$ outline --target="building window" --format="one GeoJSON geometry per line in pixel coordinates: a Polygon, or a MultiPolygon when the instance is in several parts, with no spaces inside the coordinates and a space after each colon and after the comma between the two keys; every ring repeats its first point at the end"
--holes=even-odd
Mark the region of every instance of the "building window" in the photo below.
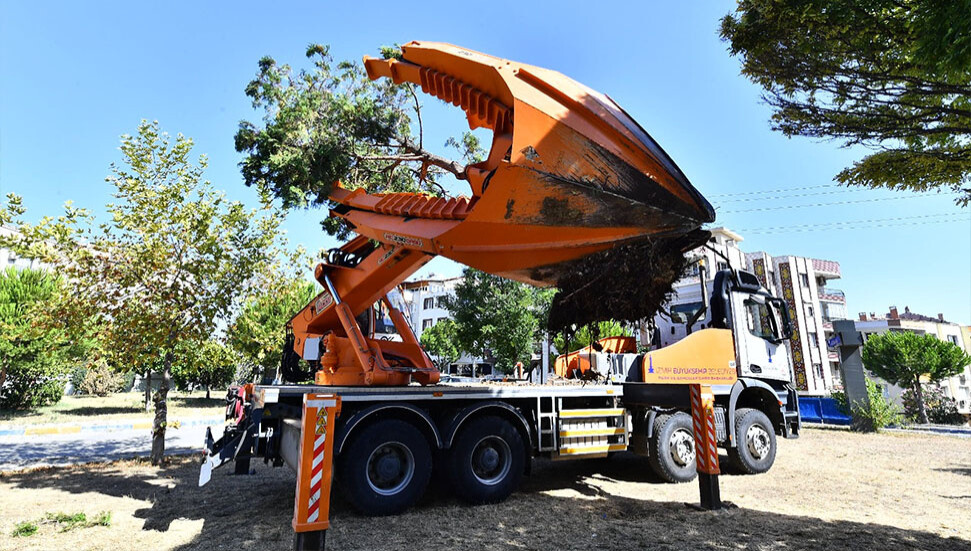
{"type": "Polygon", "coordinates": [[[722,261],[718,261],[716,265],[718,271],[726,270],[730,269],[728,263],[722,261]]]}
{"type": "Polygon", "coordinates": [[[822,381],[824,380],[822,365],[819,363],[813,363],[813,370],[816,376],[817,380],[822,381]]]}
{"type": "Polygon", "coordinates": [[[436,324],[444,321],[449,318],[439,318],[436,320],[436,324]]]}
{"type": "Polygon", "coordinates": [[[809,286],[809,280],[808,275],[803,273],[804,274],[799,274],[800,276],[800,281],[802,286],[808,288],[809,286]]]}
{"type": "Polygon", "coordinates": [[[807,314],[810,318],[814,317],[814,310],[812,306],[811,305],[807,305],[807,314]]]}
{"type": "Polygon", "coordinates": [[[948,339],[951,343],[955,345],[959,345],[958,341],[958,337],[955,335],[948,335],[948,339]]]}
{"type": "Polygon", "coordinates": [[[813,332],[809,332],[809,340],[812,346],[817,347],[819,346],[819,342],[818,340],[817,333],[813,332]]]}
{"type": "Polygon", "coordinates": [[[429,297],[424,299],[423,304],[423,308],[426,309],[430,309],[434,308],[435,300],[433,297],[429,297]]]}
{"type": "Polygon", "coordinates": [[[424,330],[430,328],[434,323],[434,319],[428,318],[430,319],[424,319],[422,322],[422,329],[424,330]]]}

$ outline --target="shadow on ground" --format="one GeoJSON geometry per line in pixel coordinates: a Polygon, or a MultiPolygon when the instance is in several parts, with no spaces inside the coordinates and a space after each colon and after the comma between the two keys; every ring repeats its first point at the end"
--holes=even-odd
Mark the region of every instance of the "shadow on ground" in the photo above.
{"type": "MultiPolygon", "coordinates": [[[[434,551],[448,549],[620,549],[774,549],[819,551],[835,549],[930,550],[971,551],[971,542],[930,533],[881,525],[732,509],[715,513],[694,511],[681,503],[640,500],[612,495],[586,481],[600,478],[656,483],[639,457],[628,456],[606,461],[561,463],[538,462],[533,475],[525,480],[522,489],[502,504],[473,507],[462,505],[440,487],[410,512],[395,517],[367,518],[352,511],[335,488],[328,541],[329,549],[363,550],[421,548],[434,551]],[[550,490],[571,489],[590,499],[551,496],[550,490]]],[[[95,492],[116,497],[129,496],[152,503],[134,514],[144,521],[143,530],[167,531],[175,518],[204,519],[202,531],[191,543],[175,548],[183,551],[208,549],[289,548],[292,535],[290,524],[293,504],[294,476],[287,468],[271,469],[255,462],[252,476],[232,476],[230,467],[216,471],[208,487],[197,489],[198,462],[179,457],[162,470],[124,468],[122,463],[93,468],[60,468],[2,475],[3,485],[16,488],[54,488],[74,493],[95,492]],[[159,485],[160,478],[171,487],[159,485]]]]}

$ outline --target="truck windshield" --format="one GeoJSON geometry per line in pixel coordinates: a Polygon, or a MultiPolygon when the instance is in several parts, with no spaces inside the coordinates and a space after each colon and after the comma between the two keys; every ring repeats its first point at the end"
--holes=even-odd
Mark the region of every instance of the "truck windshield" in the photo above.
{"type": "Polygon", "coordinates": [[[772,308],[767,302],[748,299],[744,302],[748,328],[751,333],[761,338],[775,342],[779,341],[778,321],[772,308]]]}

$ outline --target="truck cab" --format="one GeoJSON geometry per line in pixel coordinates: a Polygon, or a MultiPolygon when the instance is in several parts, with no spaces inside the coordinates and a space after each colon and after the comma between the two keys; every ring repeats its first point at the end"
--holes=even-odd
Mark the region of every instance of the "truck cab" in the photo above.
{"type": "Polygon", "coordinates": [[[734,366],[734,382],[730,384],[712,384],[718,444],[727,450],[730,461],[736,470],[747,473],[765,473],[773,464],[776,451],[776,435],[794,439],[799,433],[798,396],[792,384],[792,363],[786,341],[792,336],[792,326],[785,301],[771,295],[754,274],[744,271],[720,270],[713,279],[709,296],[703,270],[701,281],[705,301],[684,320],[686,338],[645,354],[634,361],[624,380],[624,404],[632,413],[633,426],[631,448],[650,457],[653,468],[662,478],[677,482],[692,478],[694,451],[691,435],[690,405],[687,385],[649,383],[648,370],[655,369],[659,357],[680,366],[678,358],[696,358],[703,353],[715,358],[715,364],[734,366]],[[700,330],[691,331],[695,324],[702,326],[700,330]]]}

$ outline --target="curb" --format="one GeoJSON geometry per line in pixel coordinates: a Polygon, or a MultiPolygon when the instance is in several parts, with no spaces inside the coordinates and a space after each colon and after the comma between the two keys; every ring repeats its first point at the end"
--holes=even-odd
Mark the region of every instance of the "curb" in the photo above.
{"type": "MultiPolygon", "coordinates": [[[[0,437],[23,436],[56,435],[101,432],[111,432],[127,430],[150,430],[153,425],[152,421],[135,421],[129,422],[90,424],[77,424],[46,425],[26,426],[0,426],[0,437]]],[[[224,417],[218,417],[185,419],[187,420],[171,419],[169,423],[178,422],[180,427],[204,425],[220,425],[224,424],[224,417]]]]}

